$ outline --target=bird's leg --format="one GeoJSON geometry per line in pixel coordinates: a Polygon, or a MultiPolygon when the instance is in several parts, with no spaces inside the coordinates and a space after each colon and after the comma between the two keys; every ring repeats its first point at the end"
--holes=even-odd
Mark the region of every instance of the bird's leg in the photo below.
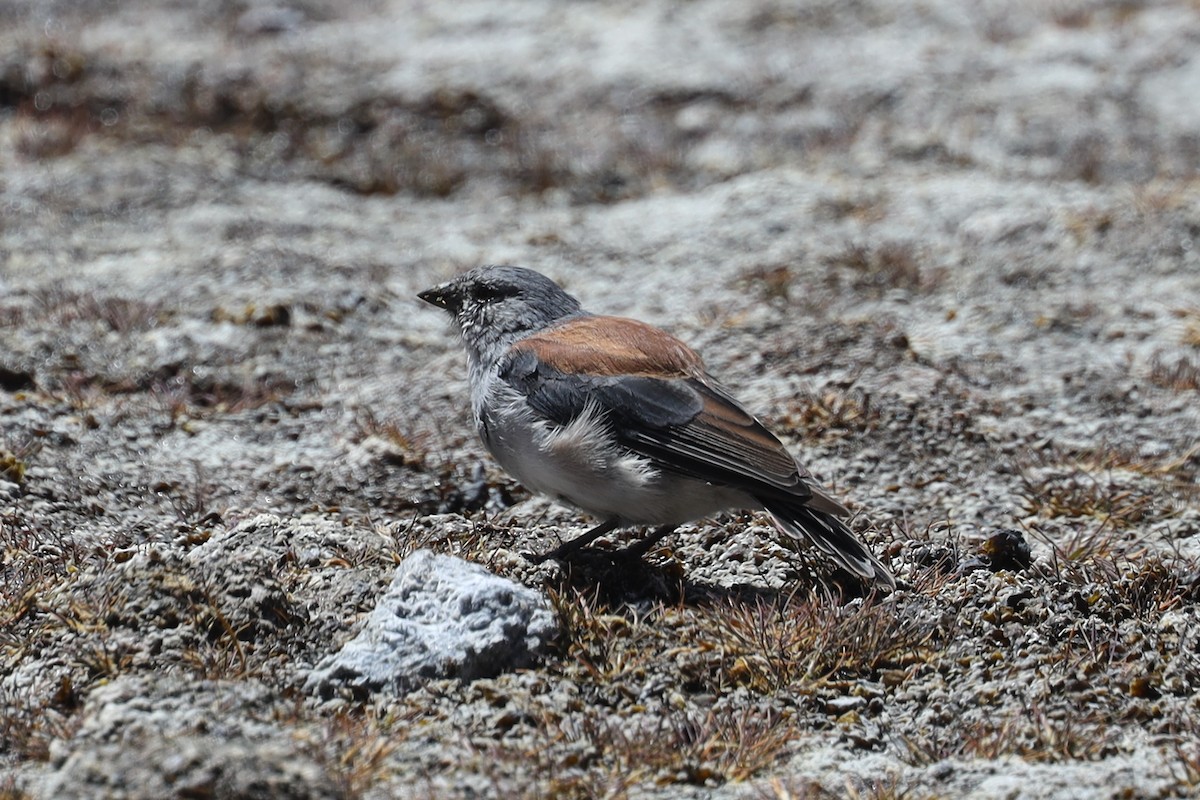
{"type": "Polygon", "coordinates": [[[618,551],[624,555],[636,557],[640,558],[646,554],[653,546],[676,530],[677,525],[664,525],[655,529],[643,539],[634,542],[618,551]]]}
{"type": "Polygon", "coordinates": [[[620,526],[619,521],[614,519],[604,521],[592,529],[580,536],[564,543],[543,555],[531,554],[526,556],[532,563],[539,564],[551,559],[561,560],[600,537],[614,530],[620,526]]]}

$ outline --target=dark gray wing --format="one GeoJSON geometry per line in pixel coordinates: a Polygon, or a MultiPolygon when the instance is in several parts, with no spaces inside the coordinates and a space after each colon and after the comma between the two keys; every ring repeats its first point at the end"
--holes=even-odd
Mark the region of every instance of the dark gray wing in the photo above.
{"type": "Polygon", "coordinates": [[[595,375],[566,373],[546,363],[530,350],[515,348],[501,361],[499,377],[523,395],[536,412],[555,424],[566,424],[578,417],[590,404],[603,413],[619,443],[664,468],[709,482],[739,488],[753,494],[803,500],[812,496],[812,489],[801,475],[798,465],[783,445],[717,383],[703,375],[695,377],[653,377],[645,375],[595,375]]]}

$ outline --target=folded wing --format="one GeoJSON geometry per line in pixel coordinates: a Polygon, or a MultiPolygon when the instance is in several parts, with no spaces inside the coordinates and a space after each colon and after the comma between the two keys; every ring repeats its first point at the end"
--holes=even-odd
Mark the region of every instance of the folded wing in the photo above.
{"type": "MultiPolygon", "coordinates": [[[[578,417],[589,403],[598,407],[608,419],[619,442],[663,468],[714,483],[793,500],[807,500],[815,494],[801,469],[782,443],[705,372],[699,356],[680,341],[658,329],[636,321],[610,317],[585,317],[566,322],[515,344],[501,365],[501,377],[525,396],[536,411],[554,423],[565,424],[578,417]]],[[[845,513],[844,507],[829,499],[830,512],[845,513]]]]}
{"type": "Polygon", "coordinates": [[[526,397],[531,407],[550,422],[564,426],[593,407],[604,413],[618,442],[664,469],[715,484],[739,488],[756,499],[785,531],[806,537],[845,568],[862,577],[894,585],[888,570],[838,518],[849,511],[817,485],[775,436],[737,402],[728,391],[706,373],[699,355],[669,334],[640,322],[618,318],[586,316],[564,322],[514,345],[500,364],[500,377],[526,397]]]}

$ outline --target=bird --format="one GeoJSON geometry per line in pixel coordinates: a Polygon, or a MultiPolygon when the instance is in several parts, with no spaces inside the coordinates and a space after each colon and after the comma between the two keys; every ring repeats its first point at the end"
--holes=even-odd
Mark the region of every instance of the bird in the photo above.
{"type": "Polygon", "coordinates": [[[624,550],[640,557],[681,524],[730,509],[762,509],[788,535],[809,540],[820,552],[863,582],[895,586],[889,570],[844,524],[850,511],[819,484],[786,447],[707,370],[699,353],[659,327],[633,319],[588,313],[578,300],[540,272],[520,266],[488,265],[471,269],[416,296],[448,313],[466,351],[473,422],[485,447],[506,471],[529,489],[579,509],[601,521],[594,528],[531,560],[567,560],[581,548],[610,532],[625,527],[654,527],[650,533],[624,550]]]}

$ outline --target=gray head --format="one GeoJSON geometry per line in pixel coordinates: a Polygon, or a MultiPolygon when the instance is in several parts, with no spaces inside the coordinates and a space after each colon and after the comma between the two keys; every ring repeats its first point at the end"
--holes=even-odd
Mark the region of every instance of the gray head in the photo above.
{"type": "Polygon", "coordinates": [[[513,266],[482,266],[464,273],[445,283],[419,293],[418,297],[449,312],[471,354],[481,358],[523,336],[540,330],[555,321],[582,313],[579,302],[549,279],[537,272],[526,268],[513,266]]]}

